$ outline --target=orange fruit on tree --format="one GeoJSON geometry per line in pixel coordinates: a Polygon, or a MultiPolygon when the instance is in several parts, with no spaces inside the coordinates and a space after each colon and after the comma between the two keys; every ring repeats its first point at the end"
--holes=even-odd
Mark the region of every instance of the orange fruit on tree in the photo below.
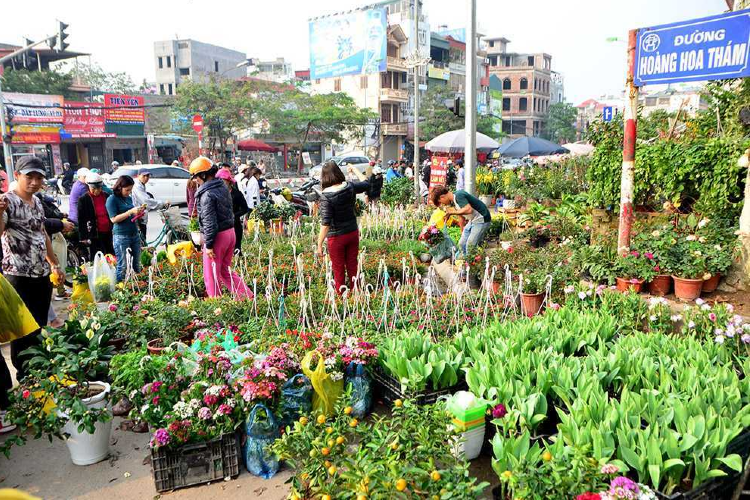
{"type": "Polygon", "coordinates": [[[303,416],[299,420],[300,424],[304,426],[305,425],[308,423],[308,418],[303,416]]]}
{"type": "Polygon", "coordinates": [[[323,424],[326,422],[326,416],[322,414],[317,416],[317,423],[322,425],[323,424]]]}
{"type": "Polygon", "coordinates": [[[346,406],[348,407],[345,407],[343,411],[344,411],[345,415],[350,415],[352,413],[353,409],[351,406],[346,406]]]}
{"type": "Polygon", "coordinates": [[[431,474],[431,479],[434,481],[439,481],[441,478],[441,474],[437,471],[433,471],[431,474]]]}
{"type": "Polygon", "coordinates": [[[328,470],[329,475],[334,475],[337,471],[337,467],[334,465],[333,465],[329,467],[328,470]]]}
{"type": "Polygon", "coordinates": [[[327,427],[326,429],[326,433],[329,434],[333,433],[333,428],[331,427],[327,427]]]}
{"type": "Polygon", "coordinates": [[[400,399],[398,399],[394,401],[394,406],[399,408],[403,406],[403,401],[400,399]]]}
{"type": "Polygon", "coordinates": [[[350,427],[354,428],[358,425],[358,421],[355,417],[354,420],[353,418],[349,424],[350,427]]]}
{"type": "Polygon", "coordinates": [[[344,443],[345,442],[345,438],[342,436],[338,436],[335,441],[337,445],[340,445],[344,443]]]}
{"type": "Polygon", "coordinates": [[[321,497],[321,500],[332,500],[332,497],[330,495],[326,494],[321,497]]]}
{"type": "Polygon", "coordinates": [[[407,485],[407,484],[406,480],[402,478],[403,479],[398,479],[395,484],[396,489],[400,492],[405,490],[407,485]]]}
{"type": "Polygon", "coordinates": [[[552,460],[553,456],[552,455],[549,451],[545,451],[542,456],[543,460],[548,462],[552,460]]]}
{"type": "Polygon", "coordinates": [[[324,456],[326,456],[330,454],[330,449],[327,447],[325,447],[321,449],[321,454],[324,456]]]}

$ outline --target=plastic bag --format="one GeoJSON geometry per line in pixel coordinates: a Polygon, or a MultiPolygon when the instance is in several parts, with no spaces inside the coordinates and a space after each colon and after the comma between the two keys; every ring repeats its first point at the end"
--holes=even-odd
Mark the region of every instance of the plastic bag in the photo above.
{"type": "Polygon", "coordinates": [[[115,270],[107,261],[103,253],[98,252],[95,257],[92,265],[88,272],[89,287],[96,302],[106,302],[110,301],[115,290],[116,278],[115,270]]]}
{"type": "Polygon", "coordinates": [[[88,284],[87,282],[73,282],[71,301],[82,304],[94,303],[94,299],[88,284]]]}
{"type": "Polygon", "coordinates": [[[281,427],[284,428],[290,425],[302,415],[311,413],[312,407],[313,387],[309,378],[302,374],[296,374],[283,385],[281,393],[281,415],[282,423],[281,427]]]}
{"type": "Polygon", "coordinates": [[[334,381],[326,371],[323,357],[319,355],[316,351],[310,351],[303,359],[301,363],[302,371],[311,381],[314,391],[312,402],[313,411],[322,413],[326,415],[332,415],[337,401],[343,392],[344,386],[344,379],[334,381]],[[318,356],[317,366],[312,370],[311,365],[313,356],[318,356]]]}
{"type": "Polygon", "coordinates": [[[248,472],[256,476],[269,479],[279,471],[279,459],[269,448],[280,435],[279,428],[272,412],[264,404],[258,404],[253,407],[245,424],[246,440],[243,446],[243,454],[248,472]],[[259,410],[265,413],[265,418],[260,418],[256,415],[259,410]]]}
{"type": "Polygon", "coordinates": [[[67,269],[67,241],[62,233],[56,233],[50,236],[51,240],[53,251],[58,261],[59,266],[63,269],[67,269]]]}
{"type": "Polygon", "coordinates": [[[440,208],[434,210],[427,225],[430,226],[435,225],[439,229],[443,229],[445,222],[445,217],[446,213],[440,208]]]}
{"type": "Polygon", "coordinates": [[[8,342],[25,336],[39,329],[39,325],[31,314],[25,304],[11,284],[0,273],[0,343],[8,342]]]}
{"type": "Polygon", "coordinates": [[[456,245],[448,234],[447,229],[443,226],[443,233],[444,237],[443,241],[434,246],[429,249],[429,253],[432,255],[434,263],[438,264],[453,257],[454,251],[456,245]]]}
{"type": "Polygon", "coordinates": [[[370,377],[363,365],[356,363],[350,363],[346,370],[346,381],[347,387],[351,386],[351,396],[350,405],[352,408],[352,415],[357,418],[363,418],[369,414],[372,401],[372,386],[370,377]]]}

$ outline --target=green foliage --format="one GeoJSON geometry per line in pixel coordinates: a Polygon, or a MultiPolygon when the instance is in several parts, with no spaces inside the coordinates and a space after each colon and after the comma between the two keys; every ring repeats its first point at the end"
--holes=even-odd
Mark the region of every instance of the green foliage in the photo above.
{"type": "Polygon", "coordinates": [[[36,71],[31,71],[24,69],[15,70],[9,67],[2,76],[3,82],[3,90],[9,92],[40,94],[62,95],[66,98],[73,98],[74,94],[70,90],[73,80],[72,75],[59,72],[54,70],[36,71]]]}
{"type": "Polygon", "coordinates": [[[391,182],[384,183],[381,195],[381,202],[389,206],[402,205],[407,205],[414,202],[414,185],[413,180],[405,177],[401,177],[390,181],[391,182]]]}
{"type": "Polygon", "coordinates": [[[547,126],[547,130],[550,140],[561,144],[575,141],[576,135],[575,123],[578,113],[578,109],[570,103],[553,103],[549,108],[549,116],[547,126]]]}
{"type": "Polygon", "coordinates": [[[96,92],[127,94],[137,93],[139,89],[128,74],[124,72],[107,72],[95,63],[88,64],[84,62],[77,61],[71,68],[68,74],[76,81],[89,86],[96,92]]]}
{"type": "MultiPolygon", "coordinates": [[[[462,98],[460,116],[456,116],[446,105],[446,100],[453,102],[456,94],[449,86],[430,86],[421,101],[420,112],[422,119],[420,123],[420,135],[428,141],[446,132],[464,128],[465,103],[462,98]]],[[[495,139],[501,138],[504,134],[495,132],[493,128],[496,122],[495,117],[484,115],[479,115],[477,121],[477,131],[495,139]]]]}

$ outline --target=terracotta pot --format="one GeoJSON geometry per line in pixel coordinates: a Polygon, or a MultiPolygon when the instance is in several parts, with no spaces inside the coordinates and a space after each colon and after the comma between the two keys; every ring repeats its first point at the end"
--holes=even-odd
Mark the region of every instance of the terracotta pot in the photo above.
{"type": "Polygon", "coordinates": [[[272,234],[283,234],[284,230],[284,224],[282,219],[272,219],[270,222],[269,233],[272,234]]]}
{"type": "Polygon", "coordinates": [[[640,279],[631,279],[616,277],[617,286],[617,290],[622,292],[626,292],[631,290],[637,293],[641,292],[643,286],[644,280],[640,279]]]}
{"type": "Polygon", "coordinates": [[[700,297],[704,280],[700,279],[689,279],[672,276],[674,283],[674,291],[676,297],[682,300],[694,300],[700,297]]]}
{"type": "Polygon", "coordinates": [[[501,289],[501,283],[496,282],[492,282],[491,285],[492,289],[492,293],[495,295],[497,295],[501,294],[502,290],[501,289]]]}
{"type": "Polygon", "coordinates": [[[652,279],[652,280],[649,284],[648,289],[650,294],[656,296],[664,296],[668,294],[671,290],[672,282],[672,277],[668,275],[658,275],[652,279]]]}
{"type": "Polygon", "coordinates": [[[709,279],[704,281],[702,288],[702,292],[709,293],[714,292],[717,288],[719,284],[721,277],[721,273],[715,273],[709,279]]]}
{"type": "Polygon", "coordinates": [[[152,340],[148,341],[147,345],[147,349],[149,354],[156,355],[161,355],[165,348],[163,344],[162,338],[152,339],[152,340]]]}
{"type": "Polygon", "coordinates": [[[114,348],[115,352],[120,352],[123,348],[124,347],[127,340],[127,337],[123,336],[124,337],[111,338],[113,339],[108,340],[106,344],[107,346],[111,346],[114,348]]]}
{"type": "Polygon", "coordinates": [[[544,300],[544,293],[529,294],[525,293],[521,293],[521,301],[522,311],[527,317],[532,317],[541,313],[544,300]]]}

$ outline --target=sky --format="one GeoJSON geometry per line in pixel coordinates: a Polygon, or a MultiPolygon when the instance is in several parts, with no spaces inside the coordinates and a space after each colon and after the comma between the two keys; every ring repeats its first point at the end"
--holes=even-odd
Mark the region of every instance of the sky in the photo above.
{"type": "MultiPolygon", "coordinates": [[[[132,0],[125,2],[106,0],[35,0],[32,13],[24,2],[3,2],[0,43],[20,44],[24,36],[36,40],[55,33],[58,19],[68,23],[70,50],[87,53],[107,71],[126,71],[136,83],[155,80],[153,41],[180,38],[189,38],[245,52],[248,57],[258,57],[265,60],[283,57],[292,61],[295,69],[307,69],[309,65],[308,42],[308,18],[356,8],[373,2],[365,0],[213,0],[132,0]]],[[[516,52],[545,52],[552,55],[552,69],[564,75],[567,100],[575,105],[586,99],[622,91],[625,79],[626,46],[624,42],[606,42],[607,37],[626,39],[628,30],[722,13],[726,10],[725,0],[476,0],[478,31],[488,36],[503,36],[511,40],[508,50],[516,52]]],[[[423,9],[433,29],[443,23],[452,28],[464,28],[466,23],[467,0],[423,0],[423,9]]]]}

